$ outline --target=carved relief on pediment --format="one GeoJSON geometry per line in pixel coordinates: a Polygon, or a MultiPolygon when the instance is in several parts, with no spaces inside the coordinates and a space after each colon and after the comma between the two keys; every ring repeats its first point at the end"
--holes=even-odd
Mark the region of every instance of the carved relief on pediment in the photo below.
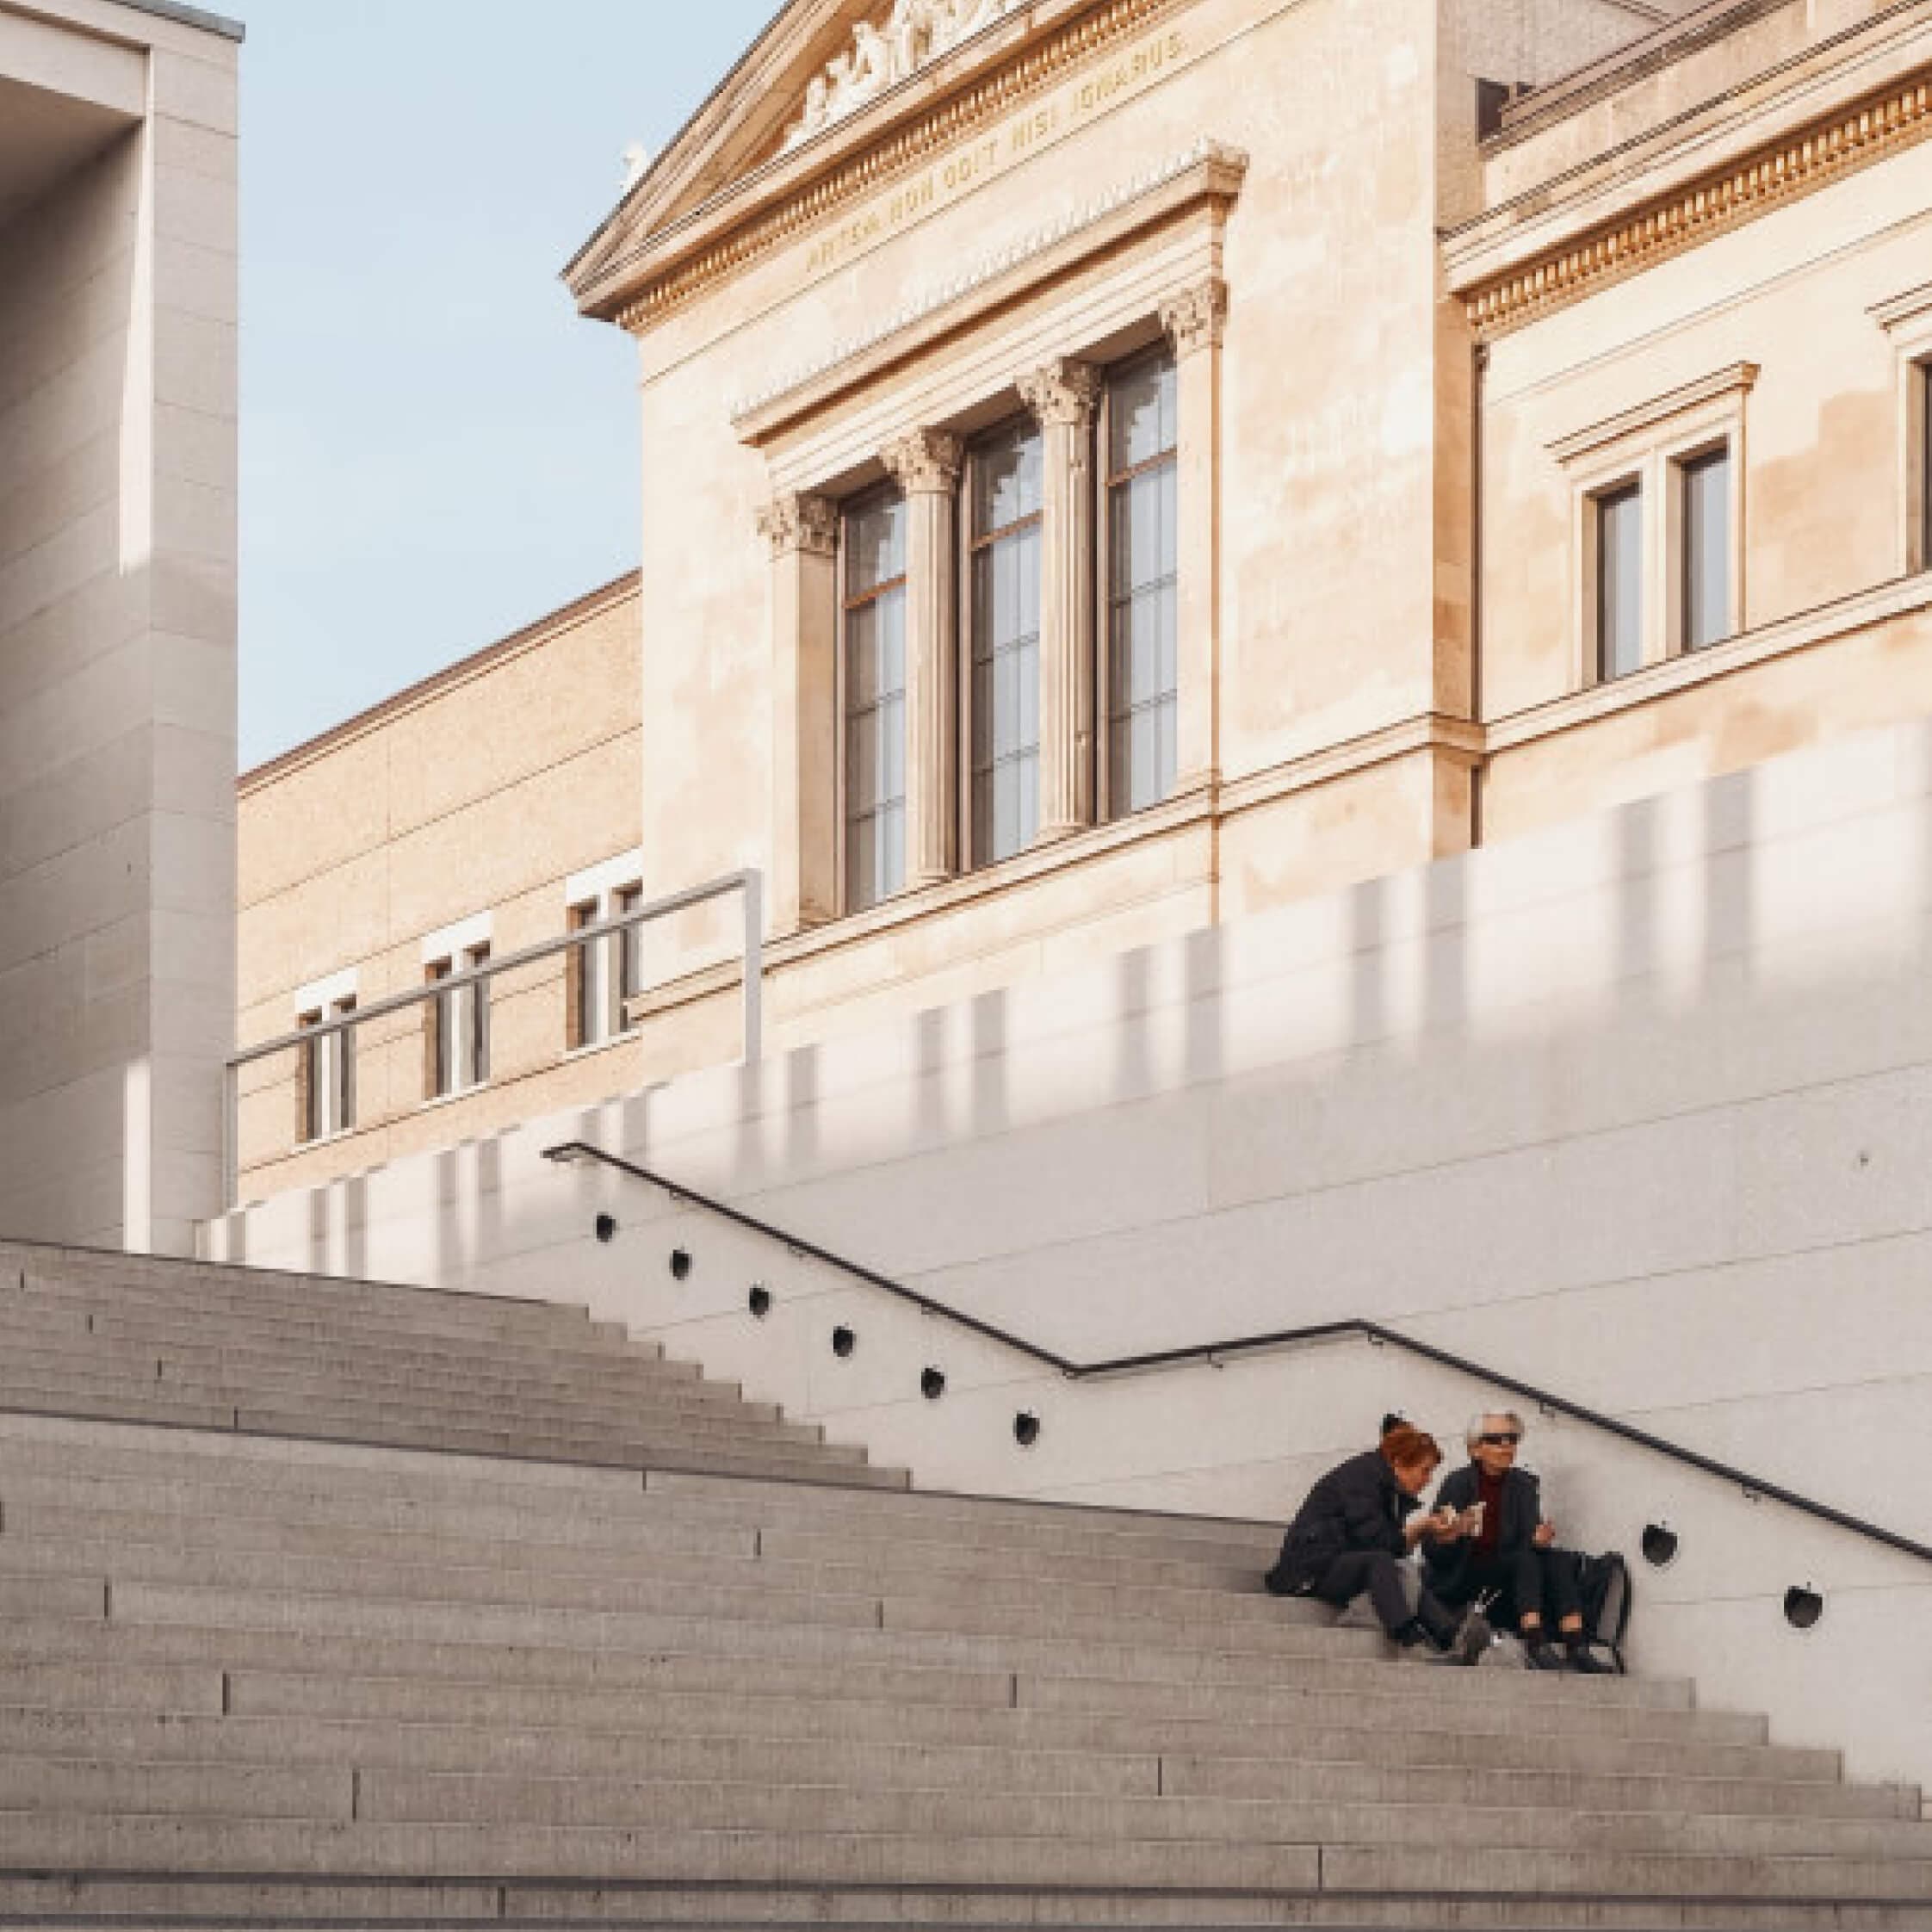
{"type": "Polygon", "coordinates": [[[808,83],[798,116],[786,128],[780,152],[787,153],[853,114],[867,103],[1006,15],[1027,3],[1027,0],[896,0],[882,20],[857,23],[851,43],[808,83]]]}

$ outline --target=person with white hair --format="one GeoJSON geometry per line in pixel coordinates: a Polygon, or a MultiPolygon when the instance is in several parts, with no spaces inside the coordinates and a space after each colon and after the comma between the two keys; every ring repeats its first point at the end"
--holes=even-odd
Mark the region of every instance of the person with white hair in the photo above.
{"type": "Polygon", "coordinates": [[[1557,1528],[1543,1514],[1539,1478],[1517,1465],[1517,1452],[1526,1429],[1520,1415],[1503,1409],[1471,1417],[1465,1434],[1471,1462],[1442,1480],[1436,1507],[1455,1512],[1454,1531],[1423,1548],[1430,1591],[1446,1606],[1487,1603],[1489,1619],[1499,1627],[1514,1628],[1526,1644],[1532,1668],[1602,1675],[1607,1669],[1591,1654],[1581,1611],[1575,1557],[1556,1547],[1557,1528]],[[1552,1624],[1563,1649],[1550,1641],[1552,1624]]]}

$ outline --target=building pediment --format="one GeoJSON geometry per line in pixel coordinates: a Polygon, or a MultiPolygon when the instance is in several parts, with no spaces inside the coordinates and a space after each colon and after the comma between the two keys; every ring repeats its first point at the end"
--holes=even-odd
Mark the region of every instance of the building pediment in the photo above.
{"type": "Polygon", "coordinates": [[[911,115],[924,113],[1025,46],[1082,15],[1148,10],[1145,0],[795,0],[782,11],[672,142],[629,186],[620,203],[565,269],[565,278],[584,313],[621,320],[630,296],[667,263],[697,251],[758,210],[798,193],[911,115]]]}

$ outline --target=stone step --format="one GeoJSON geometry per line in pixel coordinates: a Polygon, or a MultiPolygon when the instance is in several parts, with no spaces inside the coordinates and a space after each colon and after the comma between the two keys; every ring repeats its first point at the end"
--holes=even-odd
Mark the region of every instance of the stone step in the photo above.
{"type": "MultiPolygon", "coordinates": [[[[470,1643],[743,1654],[860,1663],[869,1659],[1192,1683],[1370,1689],[1388,1684],[1389,1650],[1378,1631],[1298,1625],[1208,1628],[1144,1619],[1062,1619],[1056,1632],[950,1631],[934,1606],[920,1630],[881,1627],[878,1599],[839,1598],[780,1604],[767,1592],[685,1591],[683,1613],[591,1609],[511,1601],[456,1601],[386,1595],[350,1575],[337,1591],[288,1591],[115,1579],[114,1613],[117,1623],[182,1625],[204,1630],[298,1630],[317,1635],[470,1643]],[[732,1613],[747,1601],[769,1604],[761,1621],[732,1613]]],[[[1687,1710],[1691,1691],[1683,1681],[1432,1669],[1443,1697],[1509,1700],[1562,1710],[1611,1706],[1687,1710]]],[[[22,1594],[68,1583],[68,1578],[0,1577],[0,1588],[22,1594]]]]}
{"type": "MultiPolygon", "coordinates": [[[[755,1595],[770,1607],[759,1614],[810,1620],[814,1601],[864,1601],[883,1627],[915,1627],[907,1618],[933,1610],[945,1619],[916,1627],[978,1631],[983,1616],[995,1632],[1043,1634],[1130,1627],[1108,1620],[1105,1591],[1076,1595],[1051,1579],[995,1587],[988,1605],[974,1585],[948,1597],[944,1581],[926,1583],[924,1595],[908,1600],[858,1570],[821,1571],[739,1557],[679,1557],[647,1550],[598,1551],[603,1564],[585,1565],[567,1549],[512,1543],[422,1546],[406,1538],[335,1537],[332,1547],[316,1548],[307,1526],[121,1516],[108,1519],[91,1540],[82,1537],[83,1524],[55,1521],[40,1530],[0,1499],[0,1575],[90,1573],[121,1581],[178,1582],[276,1591],[337,1590],[350,1577],[356,1594],[431,1601],[479,1601],[693,1613],[711,1601],[755,1595]],[[303,1549],[224,1546],[236,1527],[268,1527],[303,1549]],[[190,1534],[159,1540],[178,1521],[190,1534]]],[[[1134,1608],[1174,1615],[1204,1633],[1245,1627],[1332,1629],[1332,1613],[1320,1605],[1199,1591],[1134,1600],[1134,1608]]],[[[1380,1651],[1372,1632],[1351,1628],[1352,1648],[1380,1651]]]]}
{"type": "Polygon", "coordinates": [[[1199,1841],[1119,1837],[1085,1840],[1047,1834],[981,1838],[944,1829],[927,1835],[465,1824],[135,1816],[15,1815],[0,1835],[0,1869],[29,1874],[66,1871],[393,1877],[532,1878],[752,1885],[982,1885],[992,1872],[1008,1887],[1106,1886],[1165,1890],[1477,1896],[1495,1892],[1525,1896],[1822,1903],[1932,1904],[1932,1861],[1812,1855],[1748,1855],[1526,1849],[1465,1845],[1420,1848],[1378,1843],[1199,1841]]]}
{"type": "Polygon", "coordinates": [[[387,1333],[468,1337],[524,1345],[555,1339],[592,1348],[625,1338],[622,1324],[592,1320],[585,1305],[500,1300],[454,1291],[352,1288],[326,1279],[294,1278],[289,1283],[252,1282],[234,1286],[195,1279],[154,1280],[121,1268],[78,1269],[28,1263],[16,1268],[0,1260],[0,1301],[40,1299],[226,1318],[241,1316],[377,1324],[387,1333]]]}
{"type": "Polygon", "coordinates": [[[141,1343],[242,1347],[282,1352],[308,1349],[350,1351],[402,1367],[464,1366],[482,1370],[536,1362],[557,1370],[591,1373],[618,1367],[692,1383],[703,1378],[697,1365],[676,1362],[614,1334],[588,1332],[528,1341],[404,1329],[344,1319],[281,1317],[262,1313],[208,1314],[114,1298],[15,1295],[0,1298],[0,1328],[18,1338],[34,1331],[67,1335],[78,1333],[141,1343]]]}
{"type": "Polygon", "coordinates": [[[112,1622],[68,1580],[76,1593],[53,1610],[12,1618],[6,1651],[14,1663],[207,1664],[234,1672],[345,1673],[395,1680],[399,1699],[412,1680],[457,1679],[479,1687],[590,1686],[813,1697],[874,1697],[882,1674],[928,1700],[1015,1705],[1036,1710],[1267,1723],[1356,1723],[1365,1709],[1384,1719],[1515,1734],[1562,1726],[1570,1735],[1729,1744],[1763,1744],[1768,1733],[1762,1715],[1691,1710],[1586,1694],[1599,1680],[1539,1679],[1520,1672],[1394,1671],[1381,1663],[1265,1658],[1259,1674],[1242,1657],[1155,1653],[1025,1640],[937,1639],[917,1645],[876,1632],[719,1621],[710,1625],[572,1612],[584,1640],[568,1648],[552,1629],[533,1641],[515,1634],[538,1620],[528,1613],[437,1607],[431,1614],[446,1630],[461,1619],[464,1635],[437,1637],[393,1614],[397,1606],[344,1603],[331,1619],[323,1599],[301,1600],[309,1613],[283,1626],[187,1620],[203,1608],[178,1590],[133,1584],[114,1591],[112,1622]],[[368,1625],[400,1625],[414,1634],[375,1634],[368,1625]],[[131,1615],[130,1597],[149,1613],[131,1615]]]}
{"type": "MultiPolygon", "coordinates": [[[[1900,1819],[1560,1811],[1545,1807],[1480,1808],[1453,1791],[1397,1804],[1062,1793],[1047,1788],[1014,1793],[901,1786],[862,1789],[821,1780],[792,1786],[773,1777],[730,1784],[375,1768],[361,1772],[355,1815],[374,1822],[704,1830],[728,1819],[735,1829],[809,1834],[961,1834],[975,1837],[1044,1836],[1177,1843],[1377,1845],[1387,1838],[1422,1846],[1452,1843],[1469,1854],[1495,1848],[1768,1860],[1811,1857],[1917,1864],[1932,1887],[1932,1825],[1900,1819]]],[[[23,1761],[12,1783],[0,1760],[0,1811],[13,1793],[32,1792],[34,1761],[23,1761]]],[[[127,1781],[117,1777],[103,1786],[102,1811],[127,1810],[127,1781]]],[[[172,1786],[169,1767],[156,1768],[156,1799],[172,1786]]],[[[187,1781],[196,1811],[204,1808],[195,1780],[187,1781]]]]}
{"type": "Polygon", "coordinates": [[[778,1405],[746,1402],[730,1385],[709,1384],[678,1372],[684,1365],[616,1358],[594,1369],[573,1368],[554,1372],[511,1357],[488,1369],[453,1367],[440,1359],[395,1366],[379,1352],[331,1348],[236,1347],[222,1341],[195,1347],[173,1338],[132,1341],[90,1333],[11,1328],[0,1318],[0,1351],[11,1359],[83,1370],[92,1362],[164,1377],[172,1370],[271,1378],[294,1374],[348,1378],[360,1386],[405,1391],[415,1389],[505,1396],[524,1393],[645,1396],[654,1404],[699,1415],[738,1410],[777,1419],[778,1405]]]}
{"type": "Polygon", "coordinates": [[[928,1742],[685,1730],[498,1726],[478,1723],[399,1722],[391,1718],[220,1717],[0,1706],[0,1758],[288,1765],[326,1765],[548,1777],[619,1777],[642,1782],[766,1783],[905,1789],[1036,1790],[1058,1793],[1399,1805],[1421,1796],[1440,1803],[1447,1791],[1470,1807],[1918,1820],[1917,1792],[1810,1780],[1682,1776],[1637,1768],[1617,1775],[1499,1766],[1439,1771],[1419,1786],[1417,1763],[1311,1762],[1178,1756],[1148,1748],[1106,1751],[1061,1747],[1043,1737],[993,1746],[939,1737],[928,1742]]]}
{"type": "Polygon", "coordinates": [[[970,1927],[976,1932],[1034,1932],[1049,1923],[1074,1932],[1138,1932],[1150,1927],[1218,1932],[1291,1924],[1335,1932],[1446,1932],[1445,1910],[1457,1912],[1454,1926],[1490,1932],[1926,1932],[1923,1906],[1858,1905],[1855,1921],[1835,1906],[1671,1900],[1650,1905],[1593,1898],[1483,1898],[1450,1906],[1413,1898],[1056,1886],[1050,1892],[965,1885],[870,1886],[689,1886],[673,1883],[442,1882],[243,1878],[208,1880],[84,1876],[0,1878],[0,1917],[39,1926],[163,1923],[186,1932],[337,1925],[580,1924],[696,1932],[880,1932],[880,1928],[970,1927]]]}
{"type": "Polygon", "coordinates": [[[343,1562],[356,1564],[358,1581],[394,1570],[420,1576],[420,1591],[384,1583],[381,1593],[436,1595],[437,1576],[471,1571],[509,1576],[542,1574],[542,1601],[566,1602],[578,1591],[614,1589],[634,1582],[890,1599],[895,1607],[882,1619],[890,1627],[926,1604],[974,1616],[1012,1613],[1017,1619],[1118,1616],[1179,1618],[1204,1625],[1334,1625],[1334,1613],[1310,1599],[1270,1599],[1250,1572],[1240,1588],[1164,1586],[1132,1589],[1067,1581],[1068,1566],[1021,1556],[984,1576],[930,1575],[879,1564],[803,1565],[760,1557],[754,1533],[731,1529],[729,1553],[688,1554],[633,1535],[585,1544],[508,1537],[468,1539],[268,1515],[220,1514],[195,1503],[177,1512],[97,1511],[39,1504],[30,1486],[0,1474],[0,1570],[98,1570],[131,1577],[191,1576],[198,1564],[226,1581],[298,1588],[306,1564],[321,1579],[338,1577],[343,1562]]]}
{"type": "Polygon", "coordinates": [[[67,1352],[57,1357],[16,1350],[0,1359],[0,1386],[89,1390],[124,1387],[193,1403],[238,1406],[328,1404],[345,1414],[385,1415],[403,1412],[430,1417],[462,1418],[510,1414],[523,1421],[583,1421],[597,1425],[641,1419],[703,1440],[746,1436],[796,1442],[820,1442],[823,1429],[817,1424],[789,1422],[732,1402],[703,1408],[664,1397],[650,1384],[586,1390],[523,1387],[467,1388],[452,1381],[441,1387],[397,1381],[376,1385],[294,1362],[281,1372],[232,1371],[213,1359],[172,1361],[165,1355],[67,1352]]]}
{"type": "MultiPolygon", "coordinates": [[[[352,1661],[340,1677],[313,1671],[242,1669],[228,1675],[229,1709],[240,1714],[434,1725],[483,1724],[505,1733],[560,1725],[578,1731],[623,1730],[673,1737],[707,1735],[964,1745],[1111,1754],[1154,1750],[1208,1764],[1384,1767],[1427,1766],[1467,1774],[1491,1767],[1546,1775],[1566,1772],[1645,1778],[1657,1776],[1659,1740],[1651,1735],[1603,1735],[1596,1725],[1552,1727],[1533,1712],[1421,1706],[1401,1694],[1363,1697],[1304,1695],[1292,1700],[1283,1723],[1154,1714],[1133,1709],[1055,1710],[1012,1705],[1012,1678],[990,1673],[888,1672],[888,1683],[846,1686],[845,1677],[783,1680],[772,1673],[713,1690],[721,1674],[683,1660],[643,1683],[583,1686],[360,1675],[352,1661]]],[[[1673,1775],[1801,1784],[1810,1790],[1841,1790],[1837,1753],[1764,1743],[1711,1743],[1679,1735],[1668,1741],[1673,1775]]]]}
{"type": "Polygon", "coordinates": [[[665,1471],[647,1487],[664,1495],[699,1496],[721,1517],[761,1520],[776,1506],[780,1518],[793,1527],[819,1527],[822,1513],[873,1522],[881,1534],[890,1526],[916,1520],[934,1535],[934,1526],[963,1523],[1007,1522],[1027,1526],[1047,1539],[1097,1526],[1116,1534],[1152,1531],[1180,1541],[1196,1541],[1253,1551],[1272,1564],[1281,1542],[1281,1526],[1255,1521],[924,1490],[897,1499],[880,1497],[862,1503],[839,1495],[810,1492],[776,1496],[759,1481],[665,1471]]]}
{"type": "Polygon", "coordinates": [[[232,1406],[213,1401],[183,1401],[133,1388],[68,1382],[44,1388],[15,1384],[0,1363],[0,1409],[35,1415],[157,1423],[322,1441],[360,1442],[518,1459],[583,1463],[641,1470],[653,1465],[904,1488],[905,1472],[869,1469],[863,1449],[849,1445],[761,1442],[751,1434],[713,1441],[682,1437],[672,1429],[652,1434],[641,1427],[600,1428],[592,1424],[519,1427],[507,1419],[481,1413],[470,1419],[437,1420],[399,1409],[361,1409],[318,1400],[232,1406]]]}

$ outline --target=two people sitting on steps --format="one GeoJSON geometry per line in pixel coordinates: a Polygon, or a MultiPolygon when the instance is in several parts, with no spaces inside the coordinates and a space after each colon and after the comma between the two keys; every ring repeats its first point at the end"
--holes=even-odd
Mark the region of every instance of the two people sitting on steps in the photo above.
{"type": "Polygon", "coordinates": [[[1467,1434],[1471,1462],[1445,1480],[1435,1508],[1424,1512],[1420,1501],[1444,1458],[1433,1436],[1392,1418],[1378,1448],[1350,1458],[1316,1482],[1285,1536],[1280,1557],[1265,1581],[1273,1595],[1313,1596],[1341,1610],[1365,1593],[1384,1631],[1403,1648],[1423,1648],[1435,1663],[1466,1666],[1477,1663],[1494,1642],[1487,1607],[1521,1635],[1533,1668],[1600,1673],[1604,1668],[1589,1654],[1576,1594],[1574,1562],[1555,1546],[1555,1530],[1542,1518],[1538,1479],[1514,1465],[1525,1427],[1514,1414],[1501,1411],[1472,1419],[1467,1434]],[[1561,1655],[1547,1638],[1551,1616],[1566,1649],[1561,1655]],[[1419,1547],[1424,1552],[1421,1570],[1408,1560],[1419,1547]]]}

